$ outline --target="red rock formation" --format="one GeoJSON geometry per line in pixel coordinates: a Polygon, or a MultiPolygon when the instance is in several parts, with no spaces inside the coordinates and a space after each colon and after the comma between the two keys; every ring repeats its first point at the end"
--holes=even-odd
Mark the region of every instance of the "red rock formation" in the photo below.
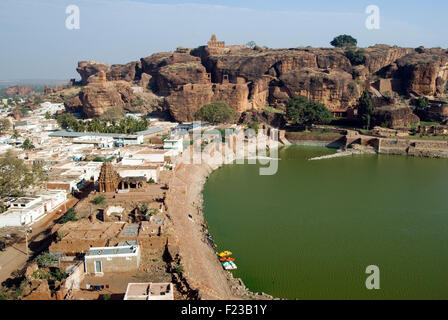
{"type": "MultiPolygon", "coordinates": [[[[96,81],[93,81],[83,88],[79,95],[79,99],[82,105],[84,113],[90,118],[102,115],[109,107],[130,107],[134,94],[129,82],[123,81],[106,81],[106,77],[104,71],[101,71],[98,76],[96,81]]],[[[78,100],[75,98],[69,101],[69,106],[75,106],[78,104],[78,100]]]]}
{"type": "MultiPolygon", "coordinates": [[[[380,76],[387,79],[392,91],[401,91],[406,94],[414,93],[418,95],[444,95],[448,76],[448,55],[443,49],[403,48],[378,45],[364,49],[365,64],[352,66],[343,49],[337,48],[333,49],[315,48],[271,49],[256,47],[252,49],[244,46],[228,46],[212,37],[208,45],[191,50],[180,48],[175,52],[156,53],[137,62],[132,62],[125,65],[109,65],[93,62],[80,62],[77,70],[81,75],[84,84],[89,83],[82,91],[78,99],[73,99],[66,104],[69,108],[81,103],[87,116],[98,116],[109,106],[119,106],[128,107],[132,98],[130,83],[135,83],[146,88],[150,88],[160,97],[175,120],[182,121],[192,121],[195,111],[205,104],[215,101],[225,101],[239,114],[251,108],[263,109],[268,105],[284,108],[285,101],[291,97],[301,95],[325,104],[329,109],[345,109],[355,105],[362,91],[380,76]],[[99,81],[98,76],[100,71],[105,72],[108,82],[99,81]]],[[[381,86],[378,99],[388,90],[381,86]]]]}
{"type": "Polygon", "coordinates": [[[311,100],[318,101],[324,104],[330,109],[338,109],[356,105],[362,92],[359,85],[352,77],[349,73],[338,70],[333,70],[324,72],[317,69],[305,68],[299,71],[295,71],[286,73],[279,78],[288,92],[288,98],[300,95],[305,96],[311,100]]]}
{"type": "Polygon", "coordinates": [[[80,61],[82,62],[78,62],[77,72],[80,74],[81,78],[81,82],[84,86],[88,84],[88,78],[93,75],[95,75],[100,71],[108,72],[110,70],[110,66],[108,64],[95,62],[93,61],[80,61]]]}
{"type": "Polygon", "coordinates": [[[444,94],[448,78],[448,55],[445,51],[429,50],[421,53],[415,52],[405,56],[397,61],[397,69],[395,76],[401,79],[403,89],[405,93],[414,93],[418,95],[431,95],[429,96],[444,94]]]}
{"type": "Polygon", "coordinates": [[[34,94],[34,90],[33,90],[32,86],[28,86],[19,85],[11,87],[10,87],[6,89],[6,94],[12,96],[12,95],[21,96],[25,96],[29,95],[34,94]]]}
{"type": "Polygon", "coordinates": [[[111,66],[109,72],[107,72],[107,80],[112,81],[122,80],[130,82],[134,81],[139,79],[141,74],[141,61],[134,61],[123,65],[119,64],[115,64],[111,66]]]}

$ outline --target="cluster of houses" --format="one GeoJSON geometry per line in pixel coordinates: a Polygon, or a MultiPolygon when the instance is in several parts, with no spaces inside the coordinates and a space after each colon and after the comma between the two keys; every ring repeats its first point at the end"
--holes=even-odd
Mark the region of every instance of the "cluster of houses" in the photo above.
{"type": "Polygon", "coordinates": [[[27,116],[19,121],[11,120],[13,128],[15,134],[5,133],[0,136],[0,156],[8,151],[12,150],[29,165],[36,164],[41,164],[48,177],[43,190],[37,190],[31,195],[15,199],[2,199],[8,210],[0,215],[0,227],[15,226],[26,226],[32,224],[66,201],[70,195],[81,191],[89,182],[97,185],[102,163],[108,161],[112,162],[116,171],[124,178],[129,177],[141,177],[148,181],[158,182],[160,172],[172,163],[177,155],[183,151],[184,145],[182,137],[171,139],[161,139],[171,135],[179,124],[150,119],[151,125],[147,130],[130,134],[118,134],[83,132],[75,132],[60,130],[56,120],[47,116],[56,114],[64,108],[63,104],[57,104],[45,102],[37,109],[29,112],[27,116]],[[26,138],[33,144],[33,149],[25,150],[21,147],[26,138]]]}

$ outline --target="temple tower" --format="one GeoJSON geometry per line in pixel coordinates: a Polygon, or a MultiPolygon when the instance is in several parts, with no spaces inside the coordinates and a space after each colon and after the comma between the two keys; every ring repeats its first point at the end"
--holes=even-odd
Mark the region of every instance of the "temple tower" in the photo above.
{"type": "Polygon", "coordinates": [[[115,171],[111,163],[109,162],[104,162],[101,168],[101,169],[98,182],[99,186],[99,191],[102,192],[115,192],[115,191],[118,187],[119,182],[120,178],[119,174],[115,171]]]}

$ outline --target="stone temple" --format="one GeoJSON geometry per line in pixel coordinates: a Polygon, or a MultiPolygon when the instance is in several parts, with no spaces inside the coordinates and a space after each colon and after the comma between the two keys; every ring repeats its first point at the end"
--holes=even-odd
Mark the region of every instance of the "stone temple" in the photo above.
{"type": "Polygon", "coordinates": [[[101,168],[101,169],[98,182],[99,186],[99,191],[102,192],[115,192],[115,191],[118,187],[119,183],[121,179],[120,175],[117,173],[110,162],[104,162],[101,168]]]}
{"type": "Polygon", "coordinates": [[[131,189],[139,189],[143,187],[146,181],[145,177],[141,176],[137,177],[121,177],[115,170],[110,162],[104,162],[101,169],[98,181],[99,189],[100,192],[116,192],[119,188],[120,190],[131,189]]]}

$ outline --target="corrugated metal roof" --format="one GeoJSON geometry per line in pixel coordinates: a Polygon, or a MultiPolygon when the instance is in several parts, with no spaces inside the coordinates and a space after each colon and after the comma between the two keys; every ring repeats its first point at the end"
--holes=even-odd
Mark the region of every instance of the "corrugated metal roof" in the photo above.
{"type": "Polygon", "coordinates": [[[97,137],[103,137],[124,138],[137,138],[140,134],[131,135],[114,133],[106,133],[84,132],[74,132],[63,130],[59,131],[57,131],[50,134],[49,136],[52,137],[67,137],[71,138],[80,137],[92,136],[97,137]]]}

